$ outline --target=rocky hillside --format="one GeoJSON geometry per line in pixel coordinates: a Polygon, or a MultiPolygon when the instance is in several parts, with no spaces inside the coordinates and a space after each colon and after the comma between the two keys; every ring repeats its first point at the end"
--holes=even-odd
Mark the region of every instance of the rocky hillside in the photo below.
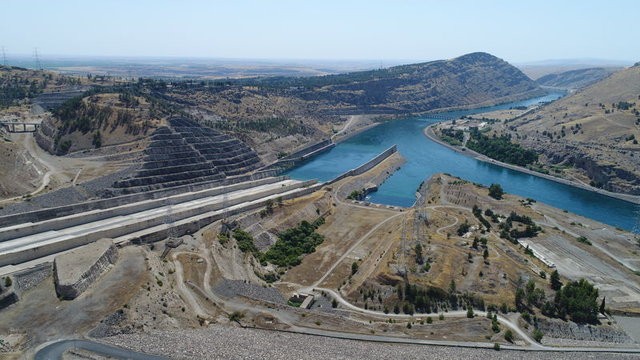
{"type": "Polygon", "coordinates": [[[563,176],[617,192],[640,195],[640,106],[640,66],[635,66],[615,73],[608,77],[584,89],[506,124],[503,130],[512,134],[512,138],[526,147],[535,149],[542,154],[541,160],[552,167],[554,174],[563,176]]]}
{"type": "Polygon", "coordinates": [[[585,87],[603,79],[619,69],[613,68],[603,68],[591,68],[574,70],[546,75],[536,80],[537,83],[541,85],[566,89],[579,89],[585,87]]]}
{"type": "Polygon", "coordinates": [[[324,112],[344,114],[351,113],[402,114],[420,113],[437,109],[475,106],[496,103],[540,94],[541,91],[537,84],[512,65],[492,55],[485,53],[471,53],[454,59],[399,66],[384,69],[308,78],[275,78],[253,81],[258,86],[287,88],[293,95],[315,105],[317,109],[324,112]]]}
{"type": "Polygon", "coordinates": [[[53,116],[43,122],[42,126],[36,134],[36,138],[40,146],[52,153],[60,155],[76,151],[111,145],[121,144],[143,139],[155,129],[161,121],[162,111],[158,110],[159,106],[147,98],[123,91],[115,93],[92,93],[73,98],[62,105],[53,110],[53,116]]]}

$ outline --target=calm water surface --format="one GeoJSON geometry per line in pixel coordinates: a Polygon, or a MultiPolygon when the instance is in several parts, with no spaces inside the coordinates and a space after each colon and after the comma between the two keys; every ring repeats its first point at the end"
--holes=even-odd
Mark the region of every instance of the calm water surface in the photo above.
{"type": "MultiPolygon", "coordinates": [[[[627,202],[483,162],[458,153],[428,139],[423,133],[425,126],[442,120],[426,117],[387,122],[357,135],[339,144],[329,152],[322,154],[291,170],[286,174],[295,179],[327,181],[348,170],[357,167],[396,143],[400,154],[406,159],[406,163],[383,184],[377,192],[371,194],[368,200],[378,203],[402,206],[411,206],[415,200],[415,192],[422,181],[436,173],[448,173],[480,184],[500,183],[506,192],[526,197],[600,221],[607,224],[640,233],[640,206],[627,202]]],[[[547,96],[481,109],[451,112],[440,114],[453,117],[523,105],[527,106],[543,102],[551,101],[561,97],[563,93],[552,93],[547,96]]]]}

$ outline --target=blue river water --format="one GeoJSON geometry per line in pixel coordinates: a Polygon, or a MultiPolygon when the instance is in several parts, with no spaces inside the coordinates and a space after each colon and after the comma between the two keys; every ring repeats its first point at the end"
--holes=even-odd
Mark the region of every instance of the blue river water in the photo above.
{"type": "MultiPolygon", "coordinates": [[[[411,206],[415,200],[415,192],[422,181],[437,173],[448,173],[470,181],[487,185],[499,182],[506,192],[526,197],[597,220],[616,227],[640,233],[640,206],[624,201],[480,161],[447,148],[427,138],[423,133],[425,127],[440,120],[427,116],[386,122],[359,134],[339,144],[331,150],[315,157],[288,172],[287,175],[294,179],[327,181],[348,170],[356,167],[369,160],[392,145],[397,144],[400,154],[406,159],[406,163],[388,179],[376,192],[371,194],[368,200],[372,202],[400,206],[411,206]]],[[[491,110],[506,109],[517,106],[527,106],[555,100],[564,95],[563,93],[551,93],[545,96],[486,108],[444,113],[439,115],[457,117],[491,110]]]]}

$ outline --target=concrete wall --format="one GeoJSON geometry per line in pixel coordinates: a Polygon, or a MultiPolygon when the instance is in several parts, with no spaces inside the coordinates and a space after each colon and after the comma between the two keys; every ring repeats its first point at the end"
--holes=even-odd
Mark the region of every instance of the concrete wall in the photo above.
{"type": "MultiPolygon", "coordinates": [[[[147,229],[164,225],[166,220],[166,213],[144,220],[138,220],[133,213],[127,216],[127,222],[115,227],[106,227],[101,230],[86,234],[75,236],[70,236],[65,239],[40,242],[34,247],[29,247],[10,252],[0,254],[0,266],[17,264],[74,248],[97,240],[101,238],[115,238],[147,229]]],[[[261,193],[251,194],[227,201],[224,206],[228,207],[265,198],[264,200],[226,213],[226,216],[260,207],[265,205],[268,197],[277,198],[279,194],[298,189],[295,194],[283,194],[283,199],[305,195],[318,189],[320,184],[313,186],[314,180],[276,188],[261,193]]],[[[214,212],[223,208],[222,202],[184,209],[171,214],[178,224],[180,220],[194,221],[190,218],[203,214],[214,212]]],[[[185,229],[192,229],[197,226],[202,227],[214,221],[215,217],[211,217],[190,225],[186,224],[185,229]]],[[[221,213],[215,216],[223,216],[221,213]]]]}
{"type": "Polygon", "coordinates": [[[397,147],[398,146],[394,145],[389,148],[376,156],[372,159],[354,169],[352,169],[342,174],[331,180],[326,183],[327,185],[332,184],[338,181],[350,176],[354,176],[362,174],[376,166],[386,159],[392,155],[397,152],[397,147]]]}
{"type": "MultiPolygon", "coordinates": [[[[251,178],[243,176],[220,182],[210,182],[181,186],[173,188],[158,190],[111,198],[86,202],[64,206],[50,208],[23,213],[4,216],[0,217],[0,227],[6,227],[31,222],[38,222],[47,220],[94,210],[106,209],[146,200],[158,199],[189,192],[194,192],[221,186],[228,185],[245,184],[245,187],[238,187],[235,189],[241,189],[281,181],[286,177],[277,177],[269,178],[275,171],[257,173],[253,178],[259,180],[247,181],[251,178]]],[[[8,237],[0,232],[0,241],[19,236],[19,235],[8,237]]]]}
{"type": "Polygon", "coordinates": [[[327,139],[311,145],[310,145],[287,156],[280,159],[272,164],[265,167],[267,169],[280,169],[280,171],[293,167],[313,157],[331,149],[336,145],[331,139],[327,139]]]}
{"type": "MultiPolygon", "coordinates": [[[[239,208],[230,210],[224,213],[218,213],[210,212],[202,214],[196,217],[177,221],[172,228],[172,232],[178,236],[194,233],[204,227],[223,218],[235,215],[240,213],[257,209],[264,207],[269,200],[273,200],[273,197],[266,198],[262,201],[239,208]]],[[[163,224],[154,228],[149,229],[143,233],[126,236],[116,240],[121,244],[130,242],[136,244],[150,243],[162,240],[169,236],[167,227],[163,224]]],[[[310,186],[301,188],[291,193],[282,195],[283,200],[286,200],[307,195],[316,191],[322,188],[323,184],[315,184],[310,186]]]]}
{"type": "MultiPolygon", "coordinates": [[[[126,216],[169,204],[174,205],[204,197],[213,196],[249,188],[260,185],[274,183],[273,178],[269,178],[253,182],[236,184],[223,188],[216,188],[193,193],[186,193],[175,197],[170,200],[164,198],[144,201],[103,210],[95,210],[83,213],[74,214],[69,216],[47,220],[42,222],[32,223],[24,223],[7,228],[0,232],[0,242],[28,236],[34,234],[50,231],[58,230],[118,216],[126,216]]],[[[223,206],[221,203],[213,205],[214,207],[223,206]]]]}

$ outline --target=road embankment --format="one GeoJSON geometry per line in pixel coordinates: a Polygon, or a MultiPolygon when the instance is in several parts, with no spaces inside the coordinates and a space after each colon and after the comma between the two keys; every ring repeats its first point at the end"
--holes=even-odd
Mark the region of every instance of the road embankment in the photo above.
{"type": "Polygon", "coordinates": [[[451,145],[443,141],[437,136],[433,130],[434,123],[424,129],[423,133],[431,140],[452,150],[483,162],[499,166],[549,180],[566,185],[578,188],[625,201],[636,204],[640,204],[640,196],[636,196],[632,195],[615,193],[593,187],[577,182],[541,173],[522,167],[498,161],[476,152],[467,148],[462,148],[451,145]]]}

